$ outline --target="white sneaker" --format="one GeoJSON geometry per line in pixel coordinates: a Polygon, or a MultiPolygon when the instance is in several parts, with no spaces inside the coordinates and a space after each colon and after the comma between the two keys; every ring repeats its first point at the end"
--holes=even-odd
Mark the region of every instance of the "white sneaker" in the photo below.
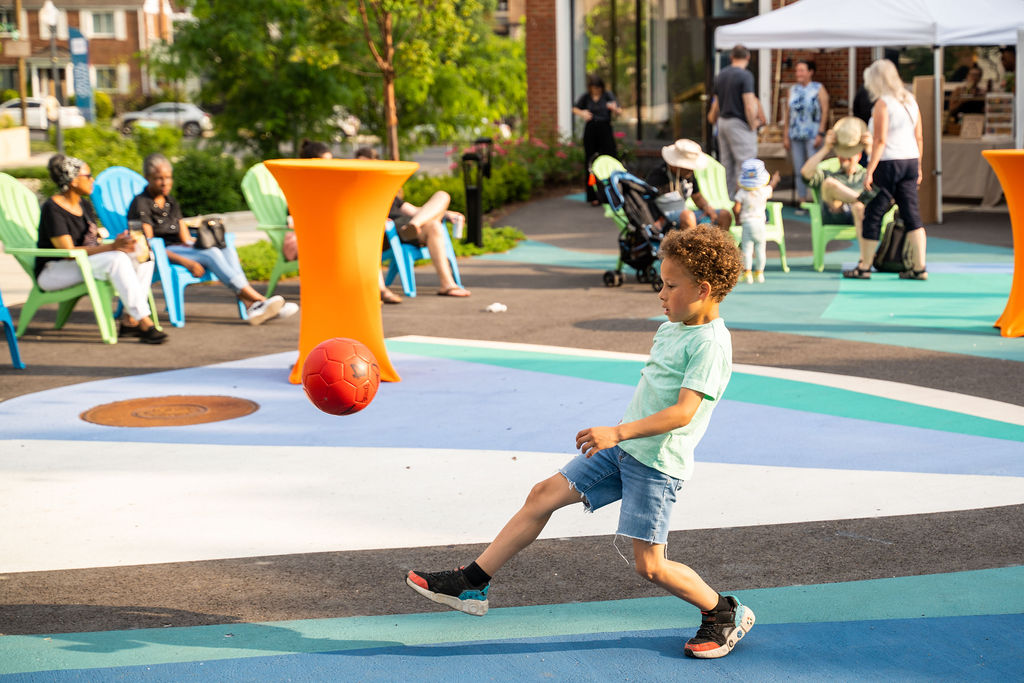
{"type": "Polygon", "coordinates": [[[276,317],[279,319],[284,319],[290,317],[299,311],[299,305],[292,302],[286,302],[281,308],[276,317]]]}
{"type": "Polygon", "coordinates": [[[751,271],[746,271],[743,277],[744,281],[748,284],[752,284],[753,282],[753,276],[751,271]]]}
{"type": "Polygon", "coordinates": [[[250,325],[259,325],[272,317],[276,316],[285,304],[283,297],[276,295],[267,299],[255,302],[247,308],[248,320],[250,325]]]}
{"type": "Polygon", "coordinates": [[[759,283],[763,283],[765,282],[765,278],[763,272],[764,271],[760,271],[756,273],[756,281],[759,283]]]}

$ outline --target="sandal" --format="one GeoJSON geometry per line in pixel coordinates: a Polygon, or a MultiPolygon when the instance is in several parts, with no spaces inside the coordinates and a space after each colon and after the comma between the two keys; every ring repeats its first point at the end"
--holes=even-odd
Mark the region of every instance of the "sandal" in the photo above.
{"type": "Polygon", "coordinates": [[[901,271],[899,274],[899,279],[927,280],[928,278],[927,270],[923,269],[918,271],[912,270],[901,271]]]}
{"type": "Polygon", "coordinates": [[[447,289],[437,291],[438,296],[463,297],[468,297],[472,294],[467,290],[458,286],[454,286],[447,289]]]}
{"type": "Polygon", "coordinates": [[[380,297],[382,302],[388,304],[400,304],[402,301],[401,297],[395,294],[389,289],[385,289],[380,292],[380,297]]]}
{"type": "Polygon", "coordinates": [[[857,279],[871,279],[871,268],[869,267],[865,269],[861,268],[861,264],[859,263],[854,269],[842,271],[842,275],[844,278],[857,279]]]}

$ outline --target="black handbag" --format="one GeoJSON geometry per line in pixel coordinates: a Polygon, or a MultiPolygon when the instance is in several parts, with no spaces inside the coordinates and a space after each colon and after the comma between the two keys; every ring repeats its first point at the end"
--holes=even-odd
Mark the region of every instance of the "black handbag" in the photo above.
{"type": "Polygon", "coordinates": [[[198,249],[223,248],[227,246],[225,238],[225,227],[222,219],[218,218],[204,218],[191,230],[194,231],[196,240],[193,246],[198,249]]]}
{"type": "Polygon", "coordinates": [[[880,272],[899,272],[912,270],[913,264],[909,254],[906,238],[907,231],[906,226],[898,210],[893,222],[883,236],[876,251],[873,261],[874,269],[880,272]]]}

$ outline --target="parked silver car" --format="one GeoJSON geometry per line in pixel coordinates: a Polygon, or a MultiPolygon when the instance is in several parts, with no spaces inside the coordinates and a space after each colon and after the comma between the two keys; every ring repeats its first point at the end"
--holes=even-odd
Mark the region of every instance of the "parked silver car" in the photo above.
{"type": "Polygon", "coordinates": [[[213,128],[211,116],[194,104],[175,102],[161,102],[139,111],[126,113],[120,118],[120,127],[123,133],[128,134],[134,125],[168,125],[181,128],[186,137],[195,137],[213,128]]]}
{"type": "MultiPolygon", "coordinates": [[[[50,123],[47,117],[46,102],[45,98],[28,97],[26,101],[27,126],[31,129],[45,130],[49,128],[50,123]]],[[[86,121],[79,108],[75,106],[60,106],[60,121],[62,128],[74,128],[86,126],[86,121]]],[[[0,104],[0,118],[9,117],[14,124],[22,125],[22,117],[19,97],[0,104]]]]}

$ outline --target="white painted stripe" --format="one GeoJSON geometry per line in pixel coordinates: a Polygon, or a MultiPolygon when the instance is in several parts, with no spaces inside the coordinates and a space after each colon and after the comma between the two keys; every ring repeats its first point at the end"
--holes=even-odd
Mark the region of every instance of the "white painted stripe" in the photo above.
{"type": "MultiPolygon", "coordinates": [[[[1013,424],[1024,425],[1024,407],[984,398],[913,385],[883,380],[781,367],[735,364],[734,371],[742,373],[808,383],[851,391],[1013,424]]],[[[446,346],[458,346],[612,359],[647,361],[648,355],[530,344],[431,337],[410,335],[391,338],[397,341],[405,341],[446,346]]]]}
{"type": "MultiPolygon", "coordinates": [[[[0,573],[186,561],[328,551],[428,546],[489,541],[522,503],[532,484],[551,475],[571,457],[561,453],[384,448],[226,446],[57,441],[6,441],[0,459],[0,529],[0,573]]],[[[698,463],[696,479],[682,486],[671,529],[700,529],[923,513],[1024,503],[1024,477],[925,474],[698,463]],[[741,501],[743,505],[723,505],[720,490],[725,481],[741,501]]],[[[590,515],[575,507],[555,514],[542,537],[551,538],[612,534],[616,530],[617,503],[590,515]]]]}

